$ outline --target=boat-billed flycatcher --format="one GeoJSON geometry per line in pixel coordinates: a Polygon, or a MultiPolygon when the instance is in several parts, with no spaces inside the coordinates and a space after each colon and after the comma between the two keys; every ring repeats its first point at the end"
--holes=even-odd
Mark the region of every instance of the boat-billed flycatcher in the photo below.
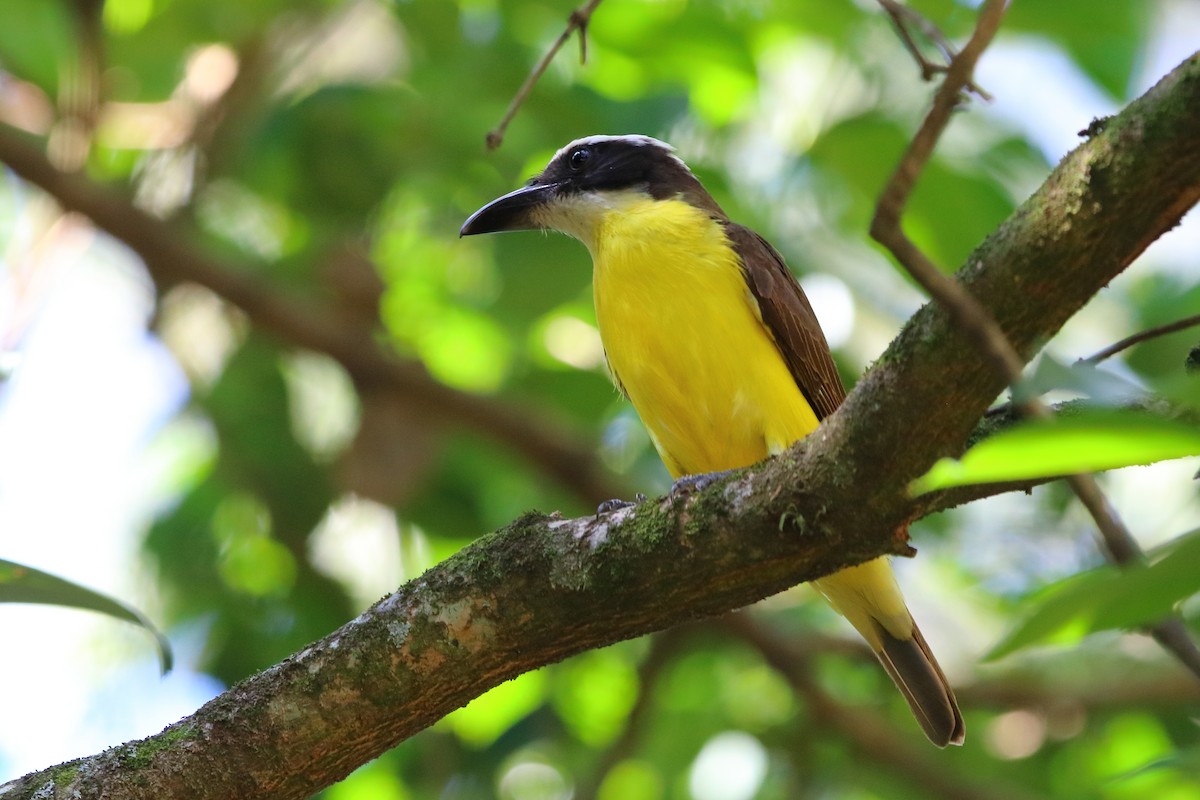
{"type": "MultiPolygon", "coordinates": [[[[844,399],[845,391],[813,309],[779,253],[758,234],[732,222],[669,145],[644,135],[592,136],[569,143],[527,185],[484,206],[465,222],[460,235],[531,229],[553,229],[583,241],[593,258],[595,309],[604,350],[614,381],[635,407],[668,470],[675,478],[743,467],[777,453],[813,431],[844,399]]],[[[817,588],[867,641],[903,694],[928,738],[940,746],[963,741],[963,722],[952,691],[904,603],[885,557],[816,580],[817,588]]]]}

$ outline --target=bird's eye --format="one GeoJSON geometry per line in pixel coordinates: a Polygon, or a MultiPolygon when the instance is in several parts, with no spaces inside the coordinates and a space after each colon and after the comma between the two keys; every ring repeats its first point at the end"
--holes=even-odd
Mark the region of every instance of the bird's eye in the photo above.
{"type": "Polygon", "coordinates": [[[577,171],[583,168],[592,155],[591,150],[585,147],[581,147],[572,152],[569,157],[568,162],[571,169],[577,171]]]}

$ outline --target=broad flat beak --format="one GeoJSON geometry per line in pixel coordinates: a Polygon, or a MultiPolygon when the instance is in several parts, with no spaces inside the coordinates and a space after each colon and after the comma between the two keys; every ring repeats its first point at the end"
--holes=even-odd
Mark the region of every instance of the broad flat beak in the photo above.
{"type": "Polygon", "coordinates": [[[537,207],[548,203],[556,196],[558,184],[539,184],[535,183],[516,190],[494,200],[478,210],[467,219],[460,230],[460,236],[506,231],[529,230],[541,228],[531,219],[531,212],[537,207]]]}

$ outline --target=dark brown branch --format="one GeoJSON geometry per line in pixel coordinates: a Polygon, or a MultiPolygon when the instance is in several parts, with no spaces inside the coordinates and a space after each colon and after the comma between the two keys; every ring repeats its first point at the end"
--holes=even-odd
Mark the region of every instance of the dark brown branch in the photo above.
{"type": "Polygon", "coordinates": [[[1147,631],[1162,648],[1171,653],[1196,676],[1200,676],[1200,650],[1187,627],[1177,614],[1160,622],[1148,627],[1147,631]]]}
{"type": "Polygon", "coordinates": [[[1094,365],[1135,345],[1154,338],[1159,337],[1200,325],[1200,315],[1196,315],[1170,323],[1148,329],[1120,340],[1085,358],[1080,359],[1075,363],[1094,365]]]}
{"type": "MultiPolygon", "coordinates": [[[[904,488],[941,456],[958,453],[987,405],[1005,385],[940,306],[928,303],[915,316],[832,417],[784,455],[720,481],[687,498],[649,502],[605,516],[568,521],[531,514],[462,550],[325,639],[241,684],[155,737],[18,779],[6,786],[6,800],[46,797],[100,798],[298,798],[310,795],[507,678],[588,649],[730,610],[802,581],[906,546],[893,531],[919,513],[904,488]]],[[[1031,353],[1200,198],[1200,155],[1193,132],[1200,128],[1200,56],[1192,57],[1119,115],[1102,132],[1065,158],[1044,185],[972,255],[959,277],[1002,326],[1019,352],[1031,353]]]]}
{"type": "Polygon", "coordinates": [[[580,56],[582,62],[586,62],[586,30],[593,13],[602,0],[588,0],[570,14],[565,28],[551,47],[530,73],[513,98],[501,120],[486,136],[486,145],[489,150],[495,150],[502,144],[504,135],[513,118],[551,62],[575,31],[580,31],[580,56]]]}
{"type": "MultiPolygon", "coordinates": [[[[903,232],[901,224],[904,209],[918,178],[950,118],[962,88],[967,85],[976,62],[998,29],[1006,7],[1006,0],[987,0],[982,8],[975,31],[961,53],[953,59],[930,110],[880,198],[871,227],[871,235],[890,250],[910,274],[951,316],[960,330],[966,334],[992,366],[1014,389],[1016,407],[1027,416],[1046,419],[1051,415],[1049,409],[1035,397],[1024,396],[1019,386],[1024,362],[994,318],[963,285],[945,276],[903,232]]],[[[1141,562],[1145,557],[1130,531],[1102,493],[1093,475],[1067,475],[1067,482],[1093,518],[1112,561],[1123,566],[1141,562]]],[[[1156,640],[1200,678],[1200,650],[1177,620],[1165,620],[1148,628],[1156,640]]]]}
{"type": "Polygon", "coordinates": [[[220,260],[201,251],[191,230],[144,213],[117,192],[56,168],[16,130],[0,124],[0,159],[22,178],[46,191],[68,210],[77,211],[137,252],[159,284],[192,282],[205,286],[244,311],[258,328],[275,335],[288,346],[305,348],[331,356],[346,369],[361,389],[393,391],[410,406],[435,420],[448,421],[477,431],[519,453],[553,479],[572,490],[584,505],[593,505],[604,500],[627,495],[622,484],[599,464],[592,445],[574,439],[566,432],[513,407],[453,389],[434,380],[419,363],[398,360],[378,343],[372,330],[288,293],[256,277],[263,269],[220,260]]]}

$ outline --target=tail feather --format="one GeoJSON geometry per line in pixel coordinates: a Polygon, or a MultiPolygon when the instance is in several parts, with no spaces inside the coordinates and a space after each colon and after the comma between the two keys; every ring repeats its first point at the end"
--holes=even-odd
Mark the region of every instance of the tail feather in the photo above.
{"type": "Polygon", "coordinates": [[[838,612],[846,618],[871,646],[890,677],[904,696],[917,720],[928,737],[935,745],[962,744],[964,737],[963,721],[953,693],[941,669],[906,606],[886,558],[879,558],[838,572],[816,581],[815,586],[838,612]]]}
{"type": "Polygon", "coordinates": [[[918,627],[914,623],[911,638],[896,638],[878,624],[877,629],[882,646],[876,653],[883,666],[908,703],[915,717],[931,742],[942,748],[949,744],[960,745],[964,742],[964,723],[954,695],[938,663],[931,652],[918,627]]]}

